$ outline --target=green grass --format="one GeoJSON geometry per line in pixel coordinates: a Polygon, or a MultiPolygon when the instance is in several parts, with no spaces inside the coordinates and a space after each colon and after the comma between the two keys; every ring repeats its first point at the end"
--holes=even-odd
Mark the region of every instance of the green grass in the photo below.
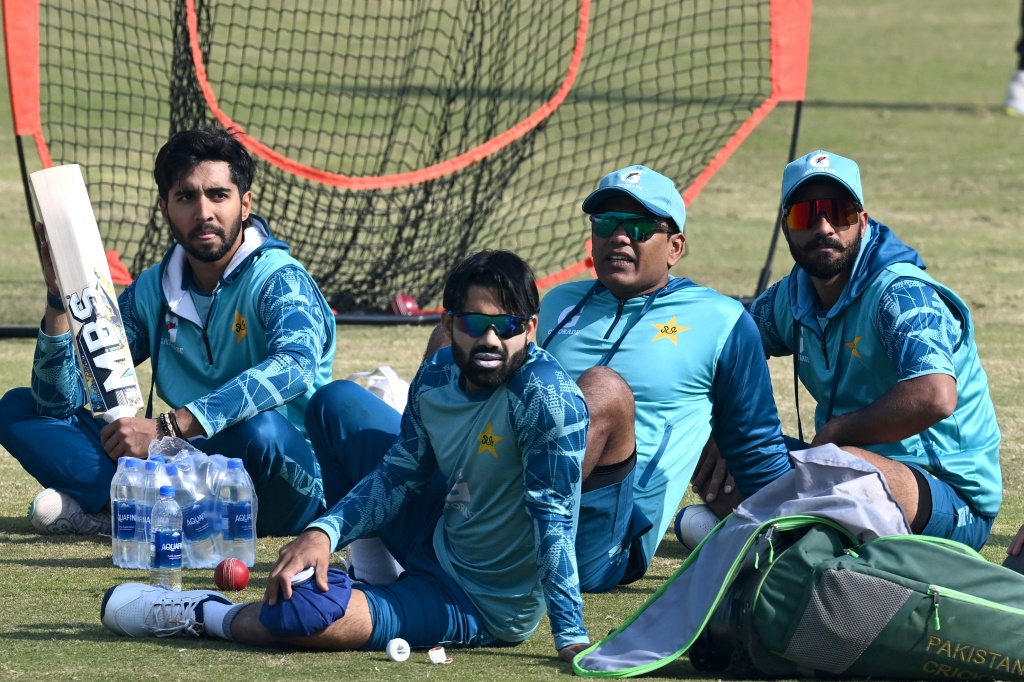
{"type": "MultiPolygon", "coordinates": [[[[856,158],[861,164],[868,210],[921,252],[932,274],[958,291],[973,309],[980,348],[1003,432],[1004,506],[984,555],[996,561],[1024,517],[1024,373],[1019,358],[1024,321],[1024,283],[1020,263],[1024,240],[1018,222],[1024,178],[1024,120],[1004,116],[999,105],[1014,64],[1017,0],[964,3],[952,0],[857,1],[819,0],[815,3],[810,70],[798,150],[824,148],[856,158]]],[[[565,677],[568,667],[555,661],[546,622],[527,643],[512,650],[453,651],[453,666],[431,667],[422,653],[403,665],[388,662],[383,654],[320,654],[256,651],[212,641],[125,641],[104,631],[97,618],[101,594],[112,584],[145,576],[111,567],[109,547],[91,540],[41,537],[31,532],[23,513],[38,487],[5,453],[0,456],[0,594],[4,608],[0,610],[0,678],[161,679],[223,678],[227,679],[376,678],[544,679],[565,677]]],[[[751,293],[768,244],[792,122],[792,107],[787,104],[771,115],[716,176],[689,209],[687,231],[691,251],[675,271],[728,293],[751,293]]],[[[40,316],[44,303],[6,109],[0,111],[0,141],[11,153],[0,156],[0,321],[30,325],[40,316]]],[[[389,363],[408,379],[417,367],[428,329],[340,327],[335,377],[389,363]]],[[[665,542],[648,578],[632,586],[585,599],[586,624],[595,640],[622,622],[683,560],[676,542],[665,542]]],[[[28,383],[33,342],[25,340],[0,340],[0,390],[28,383]]],[[[796,431],[789,363],[773,360],[777,399],[787,431],[796,431]]],[[[281,540],[262,540],[250,588],[240,597],[257,600],[281,540]]],[[[187,587],[213,586],[209,570],[187,572],[187,587]]],[[[790,258],[784,250],[777,253],[772,280],[790,268],[790,258]]],[[[661,672],[666,676],[695,676],[686,663],[677,663],[661,672]]],[[[802,401],[806,428],[812,404],[805,393],[802,401]]]]}

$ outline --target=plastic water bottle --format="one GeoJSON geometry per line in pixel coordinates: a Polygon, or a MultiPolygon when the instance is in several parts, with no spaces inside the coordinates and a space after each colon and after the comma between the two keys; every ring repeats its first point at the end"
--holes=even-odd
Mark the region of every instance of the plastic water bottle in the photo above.
{"type": "Polygon", "coordinates": [[[174,464],[167,464],[166,473],[175,491],[175,499],[182,513],[183,549],[183,567],[188,568],[214,568],[220,560],[214,545],[213,534],[203,499],[190,482],[180,475],[178,467],[174,464]]]}
{"type": "Polygon", "coordinates": [[[250,567],[254,565],[256,544],[252,486],[241,459],[234,458],[229,460],[218,490],[218,507],[221,524],[221,533],[220,554],[222,558],[237,558],[250,567]]]}
{"type": "Polygon", "coordinates": [[[206,487],[209,493],[205,499],[207,517],[210,522],[214,537],[214,541],[219,553],[220,544],[222,540],[222,534],[220,524],[220,513],[218,500],[220,483],[226,470],[228,458],[219,454],[213,454],[208,457],[203,471],[206,487]]]}
{"type": "Polygon", "coordinates": [[[159,489],[159,500],[153,509],[151,519],[153,538],[150,567],[150,585],[161,586],[171,590],[181,591],[182,581],[182,516],[181,511],[175,499],[175,488],[167,484],[159,489]]]}
{"type": "Polygon", "coordinates": [[[135,544],[137,566],[144,569],[150,566],[152,538],[151,518],[153,509],[159,498],[160,487],[169,484],[163,465],[155,460],[149,459],[144,462],[141,480],[140,491],[136,505],[137,518],[135,544]]]}
{"type": "Polygon", "coordinates": [[[141,568],[139,561],[139,552],[135,549],[136,529],[138,520],[137,505],[141,489],[141,478],[142,464],[140,460],[132,457],[119,458],[118,471],[113,478],[111,488],[112,548],[113,562],[116,566],[124,568],[141,568]]]}
{"type": "Polygon", "coordinates": [[[117,459],[117,467],[110,484],[110,502],[111,524],[111,546],[114,565],[118,565],[118,551],[120,546],[119,539],[119,528],[116,497],[118,480],[124,472],[128,457],[122,456],[117,459]]]}

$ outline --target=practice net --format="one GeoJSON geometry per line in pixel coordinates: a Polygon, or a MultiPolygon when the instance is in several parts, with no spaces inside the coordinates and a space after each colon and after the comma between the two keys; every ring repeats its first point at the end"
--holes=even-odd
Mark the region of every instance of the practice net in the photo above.
{"type": "Polygon", "coordinates": [[[311,272],[336,310],[345,313],[382,311],[395,293],[411,294],[423,308],[437,306],[445,272],[468,253],[483,248],[511,248],[527,258],[547,286],[586,268],[580,202],[606,171],[640,162],[675,179],[689,202],[748,133],[780,101],[803,99],[811,0],[624,0],[544,2],[533,0],[396,0],[307,3],[296,0],[50,0],[4,0],[5,26],[16,135],[32,135],[42,164],[81,163],[107,249],[116,250],[133,276],[159,260],[171,241],[157,208],[151,163],[168,134],[198,125],[236,126],[259,161],[253,207],[311,272]]]}

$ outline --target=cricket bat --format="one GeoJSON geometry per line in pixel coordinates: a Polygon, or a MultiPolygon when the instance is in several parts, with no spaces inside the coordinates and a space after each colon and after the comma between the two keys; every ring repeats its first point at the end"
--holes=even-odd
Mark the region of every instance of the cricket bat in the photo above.
{"type": "Polygon", "coordinates": [[[120,418],[134,416],[143,403],[142,396],[124,329],[101,238],[80,167],[73,164],[49,168],[31,173],[31,181],[45,227],[46,238],[70,325],[74,348],[93,413],[103,417],[108,423],[120,418]]]}

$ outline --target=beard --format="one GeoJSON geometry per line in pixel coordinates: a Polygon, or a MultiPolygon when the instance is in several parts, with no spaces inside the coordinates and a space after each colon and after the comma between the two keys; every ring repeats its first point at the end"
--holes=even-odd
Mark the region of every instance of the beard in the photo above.
{"type": "Polygon", "coordinates": [[[819,279],[829,279],[843,272],[851,269],[859,254],[861,248],[862,236],[858,233],[853,242],[845,248],[838,238],[829,238],[821,236],[800,248],[786,237],[793,260],[810,276],[819,279]],[[813,250],[823,246],[836,249],[837,253],[834,257],[824,252],[812,253],[813,250]]]}
{"type": "Polygon", "coordinates": [[[522,367],[526,360],[529,346],[525,345],[520,350],[509,356],[503,348],[475,346],[467,352],[458,345],[452,344],[453,359],[466,379],[474,385],[481,388],[493,389],[503,384],[522,367]],[[471,362],[476,353],[484,353],[501,355],[501,364],[494,368],[483,368],[471,362]]]}
{"type": "Polygon", "coordinates": [[[227,231],[213,225],[205,224],[197,226],[187,233],[184,239],[180,237],[183,232],[173,228],[175,239],[184,249],[190,255],[201,262],[211,263],[219,261],[234,247],[242,228],[242,215],[240,210],[237,218],[227,231]],[[216,234],[220,238],[218,242],[206,248],[198,247],[194,240],[203,232],[216,234]]]}

